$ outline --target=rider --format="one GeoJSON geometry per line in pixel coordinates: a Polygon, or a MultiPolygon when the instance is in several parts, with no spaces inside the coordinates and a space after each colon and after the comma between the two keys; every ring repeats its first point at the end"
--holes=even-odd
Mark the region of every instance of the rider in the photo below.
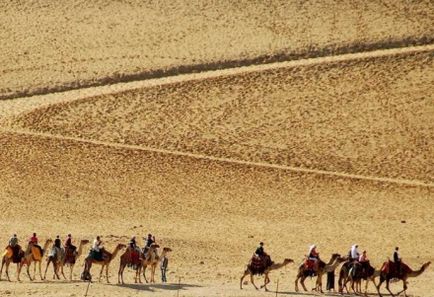
{"type": "Polygon", "coordinates": [[[42,256],[42,249],[40,245],[38,245],[38,241],[37,234],[35,233],[33,233],[33,235],[29,240],[29,244],[33,245],[34,247],[38,248],[42,256]]]}
{"type": "Polygon", "coordinates": [[[91,251],[93,251],[95,256],[93,257],[97,260],[102,260],[102,255],[103,243],[100,237],[101,236],[97,236],[94,241],[92,247],[91,251]]]}
{"type": "Polygon", "coordinates": [[[256,250],[255,253],[258,257],[261,257],[265,255],[264,249],[263,245],[264,247],[264,243],[262,242],[260,242],[259,245],[256,250]]]}
{"type": "Polygon", "coordinates": [[[357,261],[358,261],[360,254],[358,250],[358,246],[359,245],[355,244],[351,247],[350,254],[350,262],[357,261]]]}
{"type": "Polygon", "coordinates": [[[19,244],[18,243],[18,239],[16,234],[13,234],[9,241],[9,246],[12,250],[12,259],[13,257],[14,261],[18,261],[19,259],[19,255],[21,248],[19,244]]]}
{"type": "Polygon", "coordinates": [[[10,238],[9,242],[9,246],[13,248],[15,248],[18,244],[18,239],[16,234],[12,234],[14,235],[10,238]]]}
{"type": "Polygon", "coordinates": [[[399,247],[396,247],[394,252],[393,254],[393,258],[397,271],[398,275],[400,275],[401,271],[401,264],[402,260],[400,255],[399,252],[399,247]]]}
{"type": "Polygon", "coordinates": [[[76,248],[72,243],[72,235],[70,234],[68,234],[66,239],[64,243],[65,252],[66,251],[68,251],[75,252],[76,248]]]}
{"type": "Polygon", "coordinates": [[[155,243],[155,236],[151,235],[153,234],[148,234],[148,237],[146,238],[144,238],[146,242],[145,246],[143,250],[143,251],[145,255],[153,243],[155,243]]]}
{"type": "Polygon", "coordinates": [[[313,267],[314,271],[316,271],[318,270],[319,258],[319,253],[316,248],[317,248],[315,244],[314,244],[309,247],[308,258],[308,260],[312,261],[314,263],[313,267]]]}
{"type": "Polygon", "coordinates": [[[362,254],[362,255],[359,256],[358,260],[360,263],[364,263],[369,262],[369,259],[368,259],[366,250],[364,250],[362,254]]]}

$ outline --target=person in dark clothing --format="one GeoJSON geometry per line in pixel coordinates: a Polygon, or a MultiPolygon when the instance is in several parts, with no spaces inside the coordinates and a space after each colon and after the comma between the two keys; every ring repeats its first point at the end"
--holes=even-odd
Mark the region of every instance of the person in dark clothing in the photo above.
{"type": "Polygon", "coordinates": [[[145,242],[146,240],[145,247],[143,249],[143,253],[146,254],[153,243],[155,243],[156,239],[155,241],[155,236],[151,235],[153,234],[148,234],[147,238],[144,237],[145,242]]]}
{"type": "Polygon", "coordinates": [[[167,273],[168,264],[168,260],[167,256],[163,256],[160,263],[161,274],[161,278],[163,283],[167,282],[166,271],[167,273]]]}
{"type": "Polygon", "coordinates": [[[334,292],[335,290],[335,272],[333,271],[329,272],[327,272],[327,282],[326,289],[329,291],[333,290],[334,292]]]}
{"type": "Polygon", "coordinates": [[[398,275],[402,274],[401,273],[401,258],[399,254],[399,247],[396,247],[393,255],[393,259],[397,270],[398,275]]]}
{"type": "Polygon", "coordinates": [[[54,242],[54,246],[58,248],[59,249],[61,249],[61,242],[60,237],[61,236],[57,235],[55,240],[54,242]]]}
{"type": "Polygon", "coordinates": [[[264,247],[263,249],[264,243],[262,242],[260,242],[259,247],[256,249],[255,254],[259,257],[260,257],[264,256],[265,252],[264,251],[264,247]]]}
{"type": "Polygon", "coordinates": [[[148,247],[149,248],[154,242],[155,244],[156,239],[155,241],[155,236],[152,236],[152,234],[148,234],[148,236],[146,240],[146,247],[148,247]]]}

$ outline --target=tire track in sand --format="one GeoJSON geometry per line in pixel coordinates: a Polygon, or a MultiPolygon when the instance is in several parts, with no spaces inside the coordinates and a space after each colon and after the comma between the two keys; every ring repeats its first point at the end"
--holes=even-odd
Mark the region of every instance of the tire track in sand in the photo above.
{"type": "Polygon", "coordinates": [[[140,80],[136,80],[128,82],[110,83],[101,86],[87,87],[70,90],[59,90],[54,92],[28,97],[26,96],[12,99],[4,100],[0,97],[0,127],[3,119],[10,116],[15,116],[28,111],[41,107],[78,100],[100,95],[115,94],[131,90],[155,86],[162,86],[175,83],[197,80],[204,80],[224,76],[231,76],[246,73],[258,72],[276,69],[287,68],[310,65],[341,62],[360,59],[360,60],[380,57],[402,55],[409,55],[422,52],[434,52],[434,44],[428,44],[428,45],[405,47],[354,53],[304,59],[281,62],[249,65],[232,68],[213,70],[197,73],[191,73],[140,80]]]}
{"type": "Polygon", "coordinates": [[[228,158],[224,158],[178,151],[174,151],[149,147],[108,142],[84,139],[80,138],[42,133],[20,130],[12,130],[2,128],[1,132],[41,138],[47,138],[72,141],[95,145],[131,150],[136,150],[161,154],[167,154],[180,157],[184,157],[193,159],[197,159],[248,166],[253,167],[258,167],[305,173],[320,175],[333,176],[352,179],[404,185],[412,186],[427,187],[431,188],[434,187],[434,183],[427,183],[422,181],[416,180],[397,179],[391,178],[371,176],[367,176],[337,172],[296,167],[258,162],[252,162],[228,158]]]}

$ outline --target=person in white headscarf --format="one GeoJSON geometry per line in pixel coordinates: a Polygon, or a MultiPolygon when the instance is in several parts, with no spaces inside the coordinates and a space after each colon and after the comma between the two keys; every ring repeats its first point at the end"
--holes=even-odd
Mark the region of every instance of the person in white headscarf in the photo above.
{"type": "Polygon", "coordinates": [[[360,254],[358,250],[358,246],[359,245],[355,244],[351,247],[350,257],[351,255],[351,261],[354,261],[359,259],[360,254]]]}

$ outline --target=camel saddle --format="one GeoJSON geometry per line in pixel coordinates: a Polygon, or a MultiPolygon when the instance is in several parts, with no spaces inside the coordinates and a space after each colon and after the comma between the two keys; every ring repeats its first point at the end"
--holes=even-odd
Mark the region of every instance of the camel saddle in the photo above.
{"type": "Polygon", "coordinates": [[[21,246],[17,245],[13,247],[9,246],[12,250],[12,262],[16,264],[17,263],[21,263],[21,260],[24,256],[24,252],[21,248],[21,246]]]}
{"type": "Polygon", "coordinates": [[[72,246],[68,246],[70,247],[65,248],[65,263],[71,264],[75,264],[76,258],[76,253],[77,255],[76,248],[77,247],[72,246]]]}
{"type": "Polygon", "coordinates": [[[134,249],[130,248],[129,251],[129,260],[127,266],[132,268],[135,269],[141,264],[141,260],[142,252],[140,249],[134,249]]]}
{"type": "Polygon", "coordinates": [[[264,273],[266,269],[274,263],[269,255],[265,254],[262,256],[253,255],[250,262],[248,266],[249,266],[250,271],[254,274],[258,274],[260,275],[264,273]]]}
{"type": "Polygon", "coordinates": [[[392,278],[400,278],[403,274],[407,274],[413,271],[412,270],[406,263],[401,262],[400,263],[399,262],[400,266],[398,271],[398,263],[393,262],[394,261],[389,261],[384,263],[381,269],[382,272],[388,275],[392,278]]]}

